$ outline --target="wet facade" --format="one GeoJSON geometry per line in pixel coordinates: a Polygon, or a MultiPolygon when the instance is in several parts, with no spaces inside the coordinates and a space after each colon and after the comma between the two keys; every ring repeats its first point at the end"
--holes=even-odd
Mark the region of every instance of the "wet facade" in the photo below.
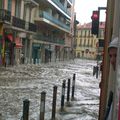
{"type": "Polygon", "coordinates": [[[71,51],[73,50],[73,46],[74,38],[73,39],[74,31],[74,0],[57,0],[59,1],[53,0],[32,0],[34,1],[22,0],[15,1],[13,0],[1,0],[0,9],[0,60],[2,65],[11,65],[23,63],[35,63],[48,62],[69,59],[73,56],[71,56],[71,51]]]}

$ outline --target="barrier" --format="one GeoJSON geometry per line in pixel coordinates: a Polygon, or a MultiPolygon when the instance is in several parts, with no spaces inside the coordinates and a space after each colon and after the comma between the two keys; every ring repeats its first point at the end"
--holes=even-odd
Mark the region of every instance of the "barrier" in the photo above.
{"type": "Polygon", "coordinates": [[[29,107],[30,101],[26,99],[23,101],[23,120],[29,120],[29,107]]]}
{"type": "Polygon", "coordinates": [[[52,120],[55,120],[56,108],[56,104],[57,92],[57,86],[54,86],[53,89],[53,96],[52,109],[52,120]]]}
{"type": "Polygon", "coordinates": [[[64,104],[65,94],[65,88],[66,80],[64,80],[62,84],[62,88],[61,101],[61,110],[62,112],[64,108],[64,104]]]}
{"type": "Polygon", "coordinates": [[[41,99],[40,112],[40,120],[44,120],[45,108],[45,104],[46,92],[42,91],[44,92],[41,92],[41,99]]]}
{"type": "Polygon", "coordinates": [[[73,78],[72,85],[72,91],[71,100],[74,100],[74,96],[75,88],[75,80],[76,74],[73,74],[73,78]]]}
{"type": "MultiPolygon", "coordinates": [[[[45,106],[46,92],[42,91],[44,92],[41,92],[41,96],[40,107],[40,111],[39,120],[44,120],[45,116],[45,106]]],[[[56,118],[56,107],[57,91],[57,86],[54,86],[53,89],[53,93],[52,108],[52,115],[51,120],[55,120],[56,118]]],[[[26,98],[23,102],[23,117],[22,115],[21,120],[29,120],[29,109],[30,101],[27,99],[26,98]]],[[[66,84],[66,80],[63,80],[62,85],[61,100],[61,107],[60,109],[62,113],[64,110],[65,103],[64,105],[65,99],[65,92],[66,84]]],[[[67,84],[67,102],[70,102],[70,89],[71,81],[69,77],[67,84]]],[[[71,92],[72,96],[72,101],[74,97],[75,85],[75,74],[73,74],[72,89],[72,94],[71,92]]]]}
{"type": "Polygon", "coordinates": [[[70,79],[68,79],[67,92],[67,102],[69,102],[70,98],[70,79]]]}

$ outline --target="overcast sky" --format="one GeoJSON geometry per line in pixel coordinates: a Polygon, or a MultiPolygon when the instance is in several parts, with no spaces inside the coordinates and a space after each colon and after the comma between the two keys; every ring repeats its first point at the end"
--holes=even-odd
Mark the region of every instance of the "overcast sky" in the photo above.
{"type": "MultiPolygon", "coordinates": [[[[92,11],[94,10],[98,10],[98,7],[106,7],[107,5],[107,0],[75,0],[75,6],[76,18],[79,22],[79,23],[83,24],[86,23],[91,22],[92,11]]],[[[105,21],[105,10],[100,10],[100,21],[105,21]]]]}

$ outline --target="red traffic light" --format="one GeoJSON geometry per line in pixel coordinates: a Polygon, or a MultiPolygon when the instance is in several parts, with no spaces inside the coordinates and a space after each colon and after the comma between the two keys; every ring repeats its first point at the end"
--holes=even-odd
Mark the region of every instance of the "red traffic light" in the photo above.
{"type": "Polygon", "coordinates": [[[100,19],[99,18],[99,11],[93,11],[93,13],[91,19],[96,20],[100,19]]]}

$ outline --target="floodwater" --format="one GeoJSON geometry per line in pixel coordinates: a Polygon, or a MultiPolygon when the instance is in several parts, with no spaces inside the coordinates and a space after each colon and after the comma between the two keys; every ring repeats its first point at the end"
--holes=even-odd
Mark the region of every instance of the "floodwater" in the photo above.
{"type": "Polygon", "coordinates": [[[50,120],[52,115],[52,109],[53,91],[53,87],[57,85],[57,91],[56,112],[56,120],[97,120],[98,118],[99,104],[99,94],[100,96],[99,84],[100,80],[93,76],[93,66],[97,65],[96,64],[96,61],[88,60],[76,59],[73,61],[74,60],[51,63],[46,64],[34,65],[26,64],[28,65],[20,65],[12,67],[0,68],[0,114],[1,120],[21,120],[23,112],[23,102],[26,98],[30,101],[29,112],[29,120],[39,120],[40,113],[41,93],[42,91],[46,92],[45,107],[45,120],[50,120]],[[66,87],[65,96],[65,104],[64,109],[65,110],[61,111],[61,98],[62,86],[63,80],[66,80],[66,85],[67,87],[67,82],[69,78],[71,81],[70,96],[71,98],[72,84],[73,74],[76,74],[74,100],[70,100],[68,105],[68,103],[66,99],[67,89],[66,87]]]}

